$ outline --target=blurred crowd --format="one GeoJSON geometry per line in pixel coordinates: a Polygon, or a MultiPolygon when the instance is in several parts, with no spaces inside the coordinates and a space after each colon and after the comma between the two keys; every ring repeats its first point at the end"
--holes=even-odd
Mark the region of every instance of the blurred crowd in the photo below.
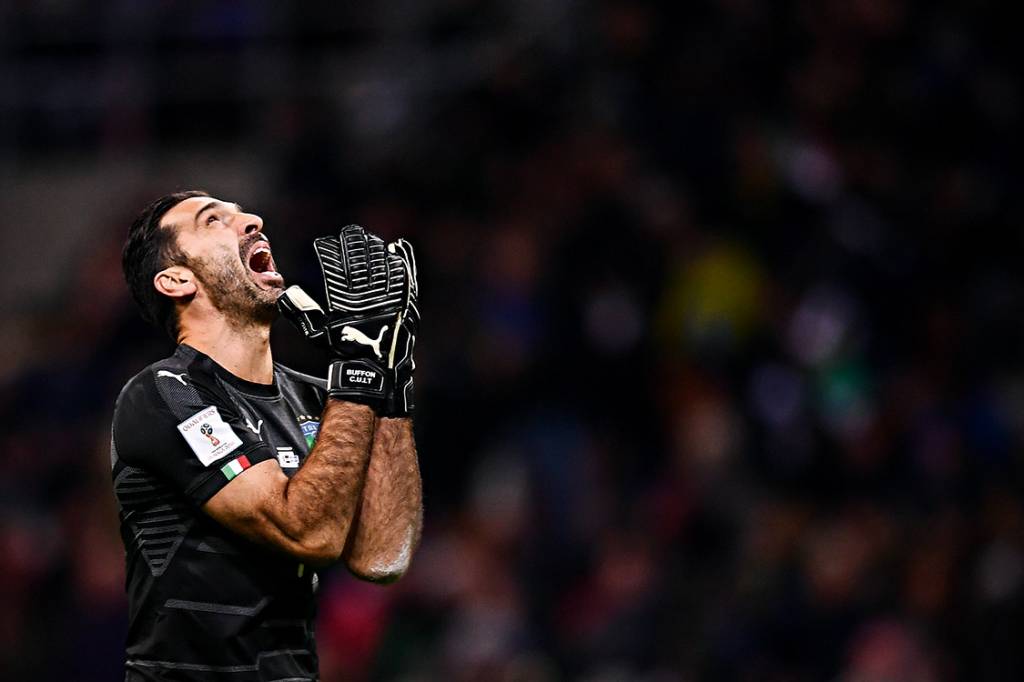
{"type": "MultiPolygon", "coordinates": [[[[1017,30],[999,4],[892,0],[629,2],[439,0],[378,8],[220,0],[210,3],[13,3],[0,11],[4,172],[55,167],[65,159],[178,159],[214,171],[221,153],[259,169],[259,184],[225,182],[204,188],[263,216],[285,278],[319,293],[310,239],[355,221],[388,238],[405,235],[418,249],[423,306],[416,427],[427,507],[423,542],[405,579],[387,589],[355,581],[338,568],[322,573],[318,637],[324,680],[714,680],[859,682],[1024,679],[1024,505],[1021,498],[1024,386],[1018,173],[1021,80],[1010,66],[1017,30]]],[[[109,420],[120,385],[173,346],[139,319],[120,276],[120,248],[132,216],[153,197],[194,183],[185,171],[168,187],[143,178],[127,190],[112,185],[80,210],[88,235],[46,291],[4,313],[0,369],[0,678],[109,681],[121,675],[126,614],[123,558],[109,478],[109,420]]],[[[324,360],[281,324],[273,331],[277,359],[321,375],[324,360]]],[[[4,223],[7,236],[31,227],[4,223]]]]}

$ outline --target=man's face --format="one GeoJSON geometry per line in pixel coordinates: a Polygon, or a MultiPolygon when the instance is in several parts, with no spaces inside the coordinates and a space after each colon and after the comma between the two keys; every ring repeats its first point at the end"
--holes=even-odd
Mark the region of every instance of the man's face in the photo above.
{"type": "Polygon", "coordinates": [[[187,257],[187,267],[192,270],[203,290],[217,309],[240,322],[270,322],[276,314],[276,300],[284,288],[284,279],[277,271],[266,236],[262,233],[263,221],[259,216],[243,212],[240,206],[210,197],[191,197],[180,202],[163,216],[160,225],[166,229],[176,229],[177,246],[187,257]]]}

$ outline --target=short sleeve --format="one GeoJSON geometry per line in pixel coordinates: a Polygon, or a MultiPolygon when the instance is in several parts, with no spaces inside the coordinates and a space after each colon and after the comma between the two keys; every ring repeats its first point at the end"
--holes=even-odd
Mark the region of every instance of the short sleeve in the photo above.
{"type": "Polygon", "coordinates": [[[151,369],[132,380],[122,392],[115,407],[113,423],[113,438],[118,457],[128,465],[142,468],[161,478],[192,501],[197,507],[201,506],[230,481],[251,466],[275,456],[273,450],[248,428],[226,392],[219,388],[214,377],[198,377],[179,371],[151,369]]]}

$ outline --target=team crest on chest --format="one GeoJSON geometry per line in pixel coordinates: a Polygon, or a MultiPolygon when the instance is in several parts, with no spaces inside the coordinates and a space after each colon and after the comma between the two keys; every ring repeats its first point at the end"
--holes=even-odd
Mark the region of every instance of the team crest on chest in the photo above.
{"type": "Polygon", "coordinates": [[[308,415],[299,415],[298,418],[299,425],[307,443],[307,447],[311,449],[315,443],[318,435],[320,424],[320,420],[308,415]]]}

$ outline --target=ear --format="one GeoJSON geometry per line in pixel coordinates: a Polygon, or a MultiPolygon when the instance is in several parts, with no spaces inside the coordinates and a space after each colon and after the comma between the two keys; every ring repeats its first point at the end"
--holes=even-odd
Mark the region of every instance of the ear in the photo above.
{"type": "Polygon", "coordinates": [[[197,290],[195,277],[190,269],[180,266],[172,266],[157,273],[153,281],[154,286],[160,293],[178,301],[194,296],[197,290]]]}

